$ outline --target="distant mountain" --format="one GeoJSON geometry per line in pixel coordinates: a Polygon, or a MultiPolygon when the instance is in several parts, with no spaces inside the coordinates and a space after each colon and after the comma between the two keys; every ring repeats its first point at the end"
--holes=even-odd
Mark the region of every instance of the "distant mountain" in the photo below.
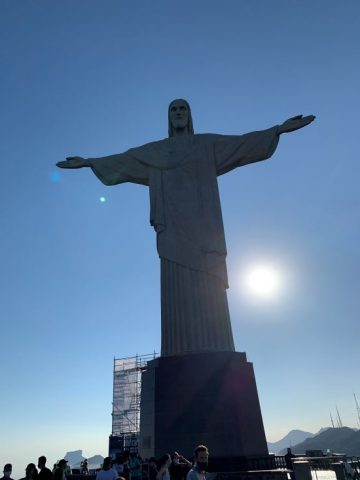
{"type": "Polygon", "coordinates": [[[80,450],[75,450],[77,451],[71,451],[66,453],[66,454],[63,458],[68,461],[68,465],[71,467],[81,463],[81,461],[83,461],[85,457],[83,457],[82,452],[84,451],[80,450]]]}
{"type": "MultiPolygon", "coordinates": [[[[333,428],[323,429],[316,435],[306,439],[302,442],[292,447],[293,453],[302,454],[307,450],[321,450],[325,453],[329,449],[335,453],[343,453],[349,456],[360,456],[360,431],[347,427],[343,427],[341,428],[333,428]]],[[[286,447],[278,454],[282,455],[286,453],[286,447]]]]}
{"type": "Polygon", "coordinates": [[[95,455],[93,456],[88,458],[89,465],[90,464],[92,464],[103,463],[104,457],[101,455],[95,455]]]}
{"type": "Polygon", "coordinates": [[[102,455],[96,455],[88,458],[89,465],[89,469],[91,470],[101,468],[99,467],[103,464],[104,458],[102,455]]]}
{"type": "MultiPolygon", "coordinates": [[[[88,462],[88,466],[89,470],[97,469],[98,468],[102,465],[104,458],[102,455],[97,455],[87,458],[88,462]]],[[[72,465],[72,468],[80,468],[81,466],[81,462],[79,462],[77,463],[72,465]]]]}
{"type": "Polygon", "coordinates": [[[302,442],[306,439],[315,435],[313,433],[307,432],[300,430],[295,430],[290,431],[287,435],[280,440],[276,442],[268,442],[268,448],[270,453],[278,454],[282,450],[293,446],[298,444],[302,442]]]}
{"type": "MultiPolygon", "coordinates": [[[[80,468],[81,463],[86,457],[83,456],[83,451],[81,450],[77,450],[75,451],[69,452],[68,451],[64,457],[68,462],[69,466],[72,468],[80,468]]],[[[94,469],[99,468],[102,463],[103,463],[104,457],[101,455],[95,455],[91,457],[87,457],[89,469],[94,469]]]]}

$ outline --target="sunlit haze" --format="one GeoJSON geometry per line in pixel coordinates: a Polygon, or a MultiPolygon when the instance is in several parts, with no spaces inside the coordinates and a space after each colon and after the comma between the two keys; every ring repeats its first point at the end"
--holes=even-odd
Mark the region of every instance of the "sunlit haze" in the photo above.
{"type": "Polygon", "coordinates": [[[248,272],[246,272],[245,277],[245,284],[249,293],[255,296],[260,299],[269,299],[273,298],[277,296],[281,287],[281,274],[275,268],[270,265],[263,264],[265,265],[256,265],[250,268],[248,272]]]}

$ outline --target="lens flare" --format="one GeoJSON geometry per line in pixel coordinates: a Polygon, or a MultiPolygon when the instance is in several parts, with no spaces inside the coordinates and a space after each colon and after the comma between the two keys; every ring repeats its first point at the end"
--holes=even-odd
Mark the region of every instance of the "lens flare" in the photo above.
{"type": "Polygon", "coordinates": [[[52,182],[59,182],[61,178],[61,176],[59,172],[55,171],[54,171],[50,174],[50,178],[52,182]]]}

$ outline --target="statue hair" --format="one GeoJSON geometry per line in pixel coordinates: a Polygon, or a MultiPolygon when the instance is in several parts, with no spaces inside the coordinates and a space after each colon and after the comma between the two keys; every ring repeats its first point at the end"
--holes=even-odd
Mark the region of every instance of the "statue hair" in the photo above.
{"type": "Polygon", "coordinates": [[[188,119],[187,130],[189,134],[194,134],[193,124],[191,110],[189,103],[186,100],[182,99],[174,99],[174,100],[170,102],[168,109],[168,134],[170,138],[174,135],[173,128],[170,117],[170,109],[172,105],[175,101],[179,101],[183,102],[187,106],[188,112],[188,119]]]}

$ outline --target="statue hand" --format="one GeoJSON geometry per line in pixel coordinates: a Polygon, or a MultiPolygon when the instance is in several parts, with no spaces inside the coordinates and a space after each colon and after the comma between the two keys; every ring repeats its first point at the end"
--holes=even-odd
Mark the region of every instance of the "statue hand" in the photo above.
{"type": "Polygon", "coordinates": [[[304,127],[314,121],[316,117],[313,115],[311,115],[304,117],[302,115],[298,115],[287,120],[281,125],[278,128],[278,132],[279,134],[291,132],[304,127]]]}
{"type": "Polygon", "coordinates": [[[61,161],[56,163],[57,166],[61,168],[66,168],[75,169],[89,166],[89,164],[87,160],[81,157],[75,156],[71,157],[67,157],[65,161],[61,161]]]}

